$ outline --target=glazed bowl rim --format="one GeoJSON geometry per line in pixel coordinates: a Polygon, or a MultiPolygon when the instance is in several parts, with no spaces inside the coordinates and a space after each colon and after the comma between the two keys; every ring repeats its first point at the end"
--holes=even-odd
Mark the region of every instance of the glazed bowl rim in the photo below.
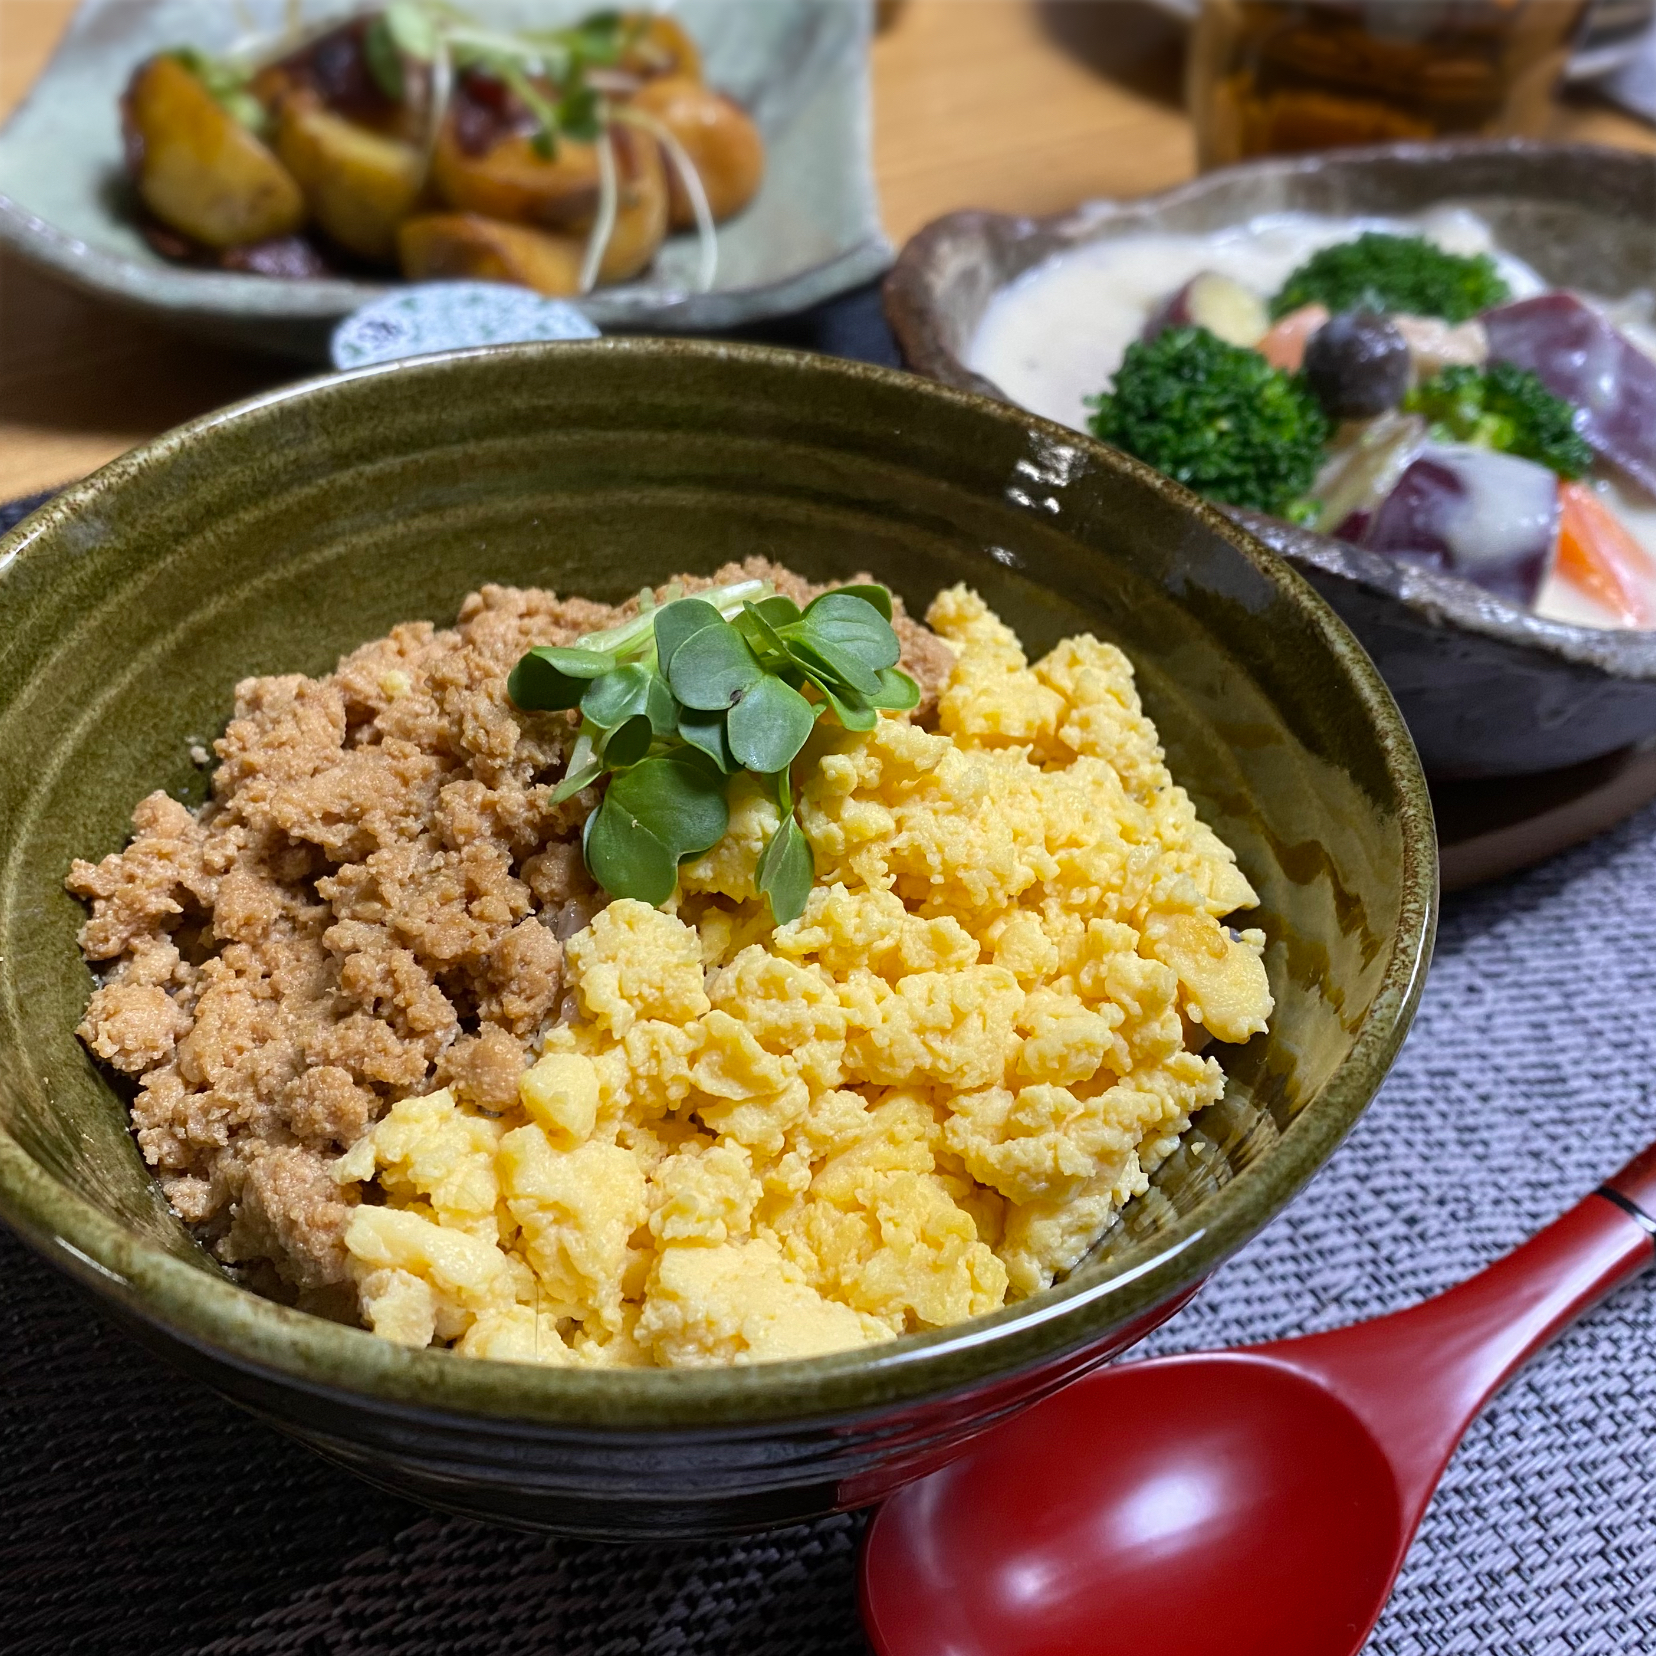
{"type": "MultiPolygon", "coordinates": [[[[1426,167],[1468,160],[1511,161],[1516,168],[1534,169],[1561,158],[1634,175],[1650,174],[1653,223],[1656,219],[1656,154],[1593,143],[1520,138],[1411,141],[1361,146],[1315,154],[1264,157],[1209,171],[1158,193],[1127,199],[1099,198],[1053,214],[1034,216],[971,208],[946,213],[922,226],[905,244],[884,284],[886,312],[905,359],[917,373],[1021,407],[1010,395],[971,368],[945,343],[926,290],[933,251],[962,229],[988,235],[1003,227],[1022,236],[1047,230],[1070,239],[1021,270],[1014,282],[1055,254],[1091,243],[1113,222],[1161,213],[1201,199],[1240,177],[1292,179],[1394,163],[1426,167]]],[[[1538,616],[1463,580],[1407,565],[1330,535],[1244,513],[1237,519],[1257,535],[1256,523],[1267,522],[1270,543],[1321,570],[1443,622],[1506,644],[1632,681],[1656,681],[1656,629],[1594,628],[1538,616]]],[[[1297,210],[1287,203],[1269,211],[1297,210]]]]}
{"type": "Polygon", "coordinates": [[[413,392],[420,383],[490,373],[490,364],[531,363],[551,351],[600,364],[615,357],[695,360],[818,379],[848,380],[1081,448],[1093,465],[1132,476],[1221,538],[1304,614],[1336,659],[1376,741],[1397,799],[1402,848],[1400,910],[1385,974],[1350,1052],[1269,1152],[1152,1239],[1126,1250],[1099,1281],[1068,1281],[1011,1307],[947,1328],[822,1357],[697,1370],[579,1369],[465,1359],[442,1350],[411,1350],[259,1297],[218,1272],[146,1243],[50,1175],[0,1127],[0,1219],[100,1298],[222,1361],[301,1389],[352,1394],[390,1410],[455,1414],[508,1427],[611,1433],[761,1432],[773,1422],[865,1415],[991,1383],[1082,1348],[1196,1283],[1277,1213],[1324,1162],[1375,1093],[1403,1038],[1418,1001],[1435,927],[1438,873],[1430,803],[1414,748],[1395,705],[1365,653],[1339,619],[1286,562],[1189,491],[1109,448],[1003,403],[883,367],[770,347],[687,340],[622,339],[477,347],[322,375],[262,393],[162,434],[65,489],[0,540],[0,602],[9,571],[24,559],[53,557],[55,534],[149,468],[210,443],[219,427],[268,422],[278,430],[290,406],[313,410],[413,392]]]}
{"type": "MultiPolygon", "coordinates": [[[[0,189],[0,248],[71,289],[178,326],[195,322],[239,338],[253,349],[298,360],[327,362],[326,336],[313,331],[338,322],[359,308],[418,285],[399,276],[341,273],[300,280],[273,280],[246,273],[202,268],[86,240],[0,189]],[[313,334],[310,346],[283,339],[284,326],[313,334]]],[[[893,262],[896,250],[878,217],[867,97],[871,70],[866,46],[872,34],[872,0],[854,0],[864,11],[844,90],[846,156],[839,180],[857,202],[831,252],[797,268],[702,293],[689,283],[657,288],[631,281],[609,285],[579,299],[579,307],[602,327],[649,327],[672,331],[738,327],[782,317],[883,276],[893,262]]],[[[57,91],[53,71],[80,63],[86,46],[73,17],[34,80],[0,122],[1,136],[37,97],[57,91]]],[[[833,82],[828,75],[810,90],[814,98],[833,82]]],[[[123,217],[105,202],[102,217],[123,217]]],[[[313,17],[307,27],[330,20],[313,17]]]]}

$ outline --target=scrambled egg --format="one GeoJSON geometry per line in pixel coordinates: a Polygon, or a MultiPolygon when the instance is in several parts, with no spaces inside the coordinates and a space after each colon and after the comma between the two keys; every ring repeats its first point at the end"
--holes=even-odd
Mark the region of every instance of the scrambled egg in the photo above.
{"type": "Polygon", "coordinates": [[[754,886],[756,860],[778,817],[772,800],[738,784],[726,838],[682,869],[678,894],[660,911],[630,899],[611,903],[565,949],[579,1016],[547,1030],[514,1114],[495,1119],[447,1091],[401,1101],[335,1167],[342,1185],[375,1185],[381,1201],[355,1206],[346,1233],[366,1322],[378,1333],[414,1347],[443,1340],[463,1354],[552,1364],[693,1366],[811,1355],[956,1322],[1036,1292],[1081,1260],[1224,1083],[1204,1041],[1240,1042],[1263,1030],[1272,1008],[1257,931],[1234,933],[1220,919],[1258,900],[1232,857],[1171,780],[1124,655],[1086,635],[1068,640],[1031,668],[1014,634],[963,586],[939,595],[927,620],[958,654],[933,733],[890,715],[865,735],[821,726],[795,772],[818,880],[802,919],[774,929],[754,886]]]}

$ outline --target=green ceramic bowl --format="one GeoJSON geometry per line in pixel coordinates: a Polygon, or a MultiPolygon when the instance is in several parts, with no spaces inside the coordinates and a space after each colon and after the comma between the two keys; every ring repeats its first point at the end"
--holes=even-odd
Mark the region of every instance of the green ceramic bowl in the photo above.
{"type": "Polygon", "coordinates": [[[166,435],[62,494],[0,543],[0,1217],[147,1345],[321,1451],[381,1484],[465,1513],[573,1532],[637,1537],[741,1529],[864,1503],[944,1461],[973,1434],[1142,1337],[1289,1200],[1329,1155],[1381,1082],[1414,1010],[1433,934],[1436,871],[1430,810],[1413,747],[1372,665],[1339,621],[1288,566],[1176,485],[1098,445],[1001,404],[884,370],[754,347],[616,340],[483,349],[374,368],[269,394],[166,435]],[[722,1371],[586,1372],[491,1363],[405,1349],[259,1299],[222,1275],[167,1209],[127,1133],[124,1097],[72,1035],[92,981],[74,946],[82,911],[61,885],[70,860],[120,847],[134,801],[158,785],[198,799],[205,784],[187,749],[218,731],[244,675],[329,669],[340,653],[411,616],[448,621],[467,591],[490,579],[619,598],[649,581],[758,550],[823,580],[870,568],[920,609],[941,585],[970,580],[1036,651],[1089,628],[1127,650],[1178,775],[1259,888],[1276,1012],[1270,1032],[1227,1056],[1230,1084],[1114,1234],[1065,1282],[1033,1300],[955,1329],[825,1358],[722,1371]]]}

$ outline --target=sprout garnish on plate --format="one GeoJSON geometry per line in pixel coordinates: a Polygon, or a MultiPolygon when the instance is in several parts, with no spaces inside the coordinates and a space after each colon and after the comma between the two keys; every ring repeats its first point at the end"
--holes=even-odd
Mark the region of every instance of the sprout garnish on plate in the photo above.
{"type": "Polygon", "coordinates": [[[312,277],[365,260],[417,280],[459,276],[517,282],[549,295],[574,295],[640,275],[671,230],[693,230],[698,240],[696,287],[709,291],[717,275],[716,225],[748,205],[764,172],[764,142],[748,113],[701,80],[700,52],[678,23],[657,13],[601,11],[567,28],[486,28],[443,0],[393,0],[311,35],[253,42],[215,58],[187,44],[138,65],[121,104],[127,163],[144,210],[139,228],[164,256],[262,275],[312,277]]]}

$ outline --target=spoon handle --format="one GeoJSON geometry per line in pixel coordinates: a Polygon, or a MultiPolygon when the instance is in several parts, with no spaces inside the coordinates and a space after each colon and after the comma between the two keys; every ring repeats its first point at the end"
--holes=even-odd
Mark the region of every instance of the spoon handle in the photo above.
{"type": "Polygon", "coordinates": [[[1602,1186],[1524,1244],[1470,1279],[1429,1301],[1368,1323],[1266,1347],[1270,1355],[1328,1384],[1363,1418],[1392,1459],[1406,1509],[1418,1517],[1462,1435],[1489,1399],[1530,1357],[1601,1300],[1656,1258],[1656,1149],[1653,1144],[1602,1186]]]}

